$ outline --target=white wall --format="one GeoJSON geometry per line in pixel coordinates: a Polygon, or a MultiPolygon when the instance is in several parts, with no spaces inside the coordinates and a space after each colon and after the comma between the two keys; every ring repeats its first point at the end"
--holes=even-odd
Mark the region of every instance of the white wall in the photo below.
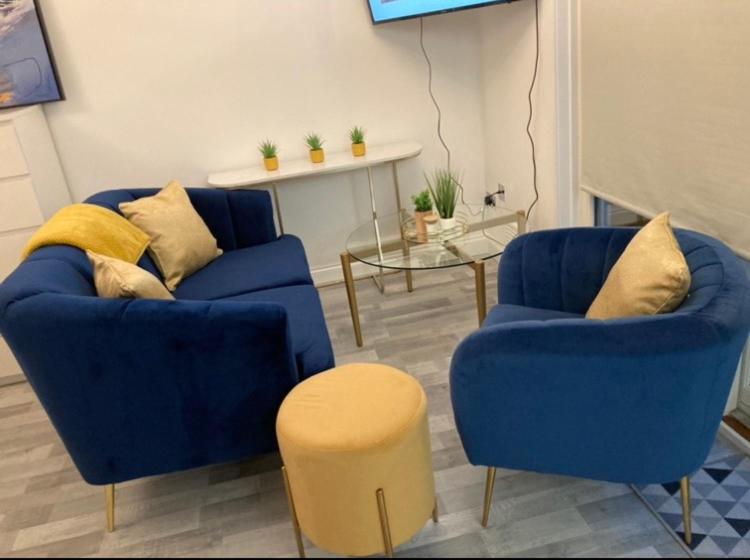
{"type": "MultiPolygon", "coordinates": [[[[281,145],[281,159],[305,156],[302,136],[313,129],[326,136],[328,150],[348,149],[347,131],[354,123],[368,129],[370,144],[409,139],[421,141],[426,148],[419,160],[401,165],[403,199],[423,187],[422,171],[444,164],[444,154],[435,133],[435,112],[427,93],[427,71],[418,43],[418,20],[372,26],[365,0],[221,0],[131,0],[124,2],[89,0],[41,1],[68,100],[45,109],[76,201],[103,189],[124,186],[159,186],[176,177],[191,185],[204,185],[207,173],[258,163],[257,142],[269,136],[281,145]]],[[[425,19],[426,41],[435,69],[435,92],[444,110],[444,134],[454,153],[454,166],[463,169],[469,200],[478,201],[485,190],[480,45],[476,12],[464,12],[425,19]]],[[[368,217],[366,178],[363,173],[304,182],[281,189],[286,229],[303,237],[314,269],[336,265],[348,231],[368,217]]],[[[383,170],[376,175],[385,209],[394,209],[390,174],[383,170]]],[[[484,15],[506,12],[504,5],[483,10],[484,15]]],[[[524,95],[520,86],[511,88],[520,100],[524,95]]]]}
{"type": "MultiPolygon", "coordinates": [[[[528,208],[533,200],[533,181],[530,144],[526,132],[529,111],[527,95],[533,74],[535,50],[534,1],[528,0],[477,11],[480,25],[484,130],[487,149],[485,154],[487,183],[495,188],[499,181],[507,187],[506,204],[513,208],[528,208]]],[[[530,223],[531,229],[544,229],[558,225],[557,198],[557,131],[555,54],[556,16],[554,0],[540,0],[540,61],[539,74],[534,94],[535,115],[531,125],[537,148],[538,178],[540,201],[533,212],[530,223]]]]}
{"type": "MultiPolygon", "coordinates": [[[[204,185],[208,173],[258,163],[257,142],[269,136],[281,145],[281,159],[306,156],[301,136],[314,129],[326,136],[328,150],[348,149],[347,130],[356,123],[367,128],[371,145],[412,138],[426,147],[420,159],[400,165],[404,201],[423,187],[422,173],[446,162],[436,135],[436,115],[427,93],[427,69],[418,44],[418,20],[372,26],[365,0],[221,0],[130,0],[126,2],[87,0],[40,0],[68,100],[45,107],[75,201],[109,187],[161,186],[174,177],[190,185],[204,185]]],[[[434,90],[444,112],[444,135],[453,152],[453,165],[463,172],[468,202],[479,202],[483,193],[502,181],[509,187],[508,205],[520,209],[531,202],[531,177],[528,142],[524,131],[527,115],[526,95],[533,63],[533,4],[530,0],[425,19],[425,41],[434,65],[434,90]]],[[[313,269],[335,268],[348,232],[368,217],[366,178],[364,173],[299,182],[282,188],[281,197],[286,229],[304,239],[313,269]]],[[[556,224],[554,101],[554,2],[542,0],[542,56],[534,128],[537,138],[542,199],[531,227],[550,227],[556,224]]],[[[383,168],[376,175],[383,210],[394,210],[391,175],[383,168]]]]}

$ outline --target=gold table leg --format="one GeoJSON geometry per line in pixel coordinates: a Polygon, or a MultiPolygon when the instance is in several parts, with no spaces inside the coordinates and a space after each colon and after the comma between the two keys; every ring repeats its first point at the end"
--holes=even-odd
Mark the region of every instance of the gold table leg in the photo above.
{"type": "MultiPolygon", "coordinates": [[[[408,268],[405,271],[407,291],[410,293],[414,291],[413,282],[412,270],[408,268]]],[[[410,256],[410,250],[408,242],[404,240],[402,245],[403,249],[403,256],[410,256]]]]}
{"type": "Polygon", "coordinates": [[[302,536],[292,495],[287,472],[285,467],[282,467],[282,473],[287,497],[288,505],[292,519],[295,536],[298,552],[300,558],[305,558],[305,551],[302,536]]]}
{"type": "Polygon", "coordinates": [[[351,268],[351,258],[348,252],[343,252],[341,255],[341,261],[348,299],[357,346],[362,348],[363,342],[359,314],[357,299],[354,281],[351,268]]]}
{"type": "Polygon", "coordinates": [[[486,528],[488,525],[493,493],[496,473],[496,468],[492,467],[489,467],[487,473],[483,515],[482,520],[482,526],[486,528]]]}
{"type": "Polygon", "coordinates": [[[391,536],[388,515],[383,489],[378,489],[376,493],[380,519],[381,528],[383,536],[384,545],[386,554],[389,558],[393,558],[393,549],[391,536]]]}
{"type": "Polygon", "coordinates": [[[691,546],[692,540],[692,517],[691,510],[690,487],[690,482],[689,477],[684,477],[680,482],[683,514],[685,543],[691,546]]]}
{"type": "Polygon", "coordinates": [[[105,486],[106,519],[108,532],[114,532],[115,528],[115,484],[110,484],[105,486]]]}
{"type": "Polygon", "coordinates": [[[432,519],[434,523],[438,523],[439,521],[439,512],[437,498],[435,500],[434,508],[432,514],[432,519]]]}
{"type": "Polygon", "coordinates": [[[477,261],[469,265],[475,270],[475,281],[476,299],[479,324],[481,327],[486,317],[487,313],[486,290],[485,265],[485,261],[477,261]]]}

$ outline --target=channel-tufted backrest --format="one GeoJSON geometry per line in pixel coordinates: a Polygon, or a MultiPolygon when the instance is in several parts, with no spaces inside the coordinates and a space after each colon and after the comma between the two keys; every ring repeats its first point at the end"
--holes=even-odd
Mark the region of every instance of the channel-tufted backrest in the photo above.
{"type": "MultiPolygon", "coordinates": [[[[531,233],[515,239],[503,254],[499,274],[499,302],[540,308],[561,310],[572,313],[585,314],[604,283],[611,269],[638,230],[634,228],[572,228],[531,233]]],[[[745,278],[746,273],[733,253],[721,242],[693,231],[677,229],[675,233],[691,272],[692,278],[688,296],[676,313],[715,313],[721,303],[722,293],[732,289],[733,285],[745,278]]]]}

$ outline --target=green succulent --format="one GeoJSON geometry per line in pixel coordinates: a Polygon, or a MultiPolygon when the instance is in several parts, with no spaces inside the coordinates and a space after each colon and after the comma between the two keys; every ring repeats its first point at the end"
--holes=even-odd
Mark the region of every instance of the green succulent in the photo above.
{"type": "Polygon", "coordinates": [[[324,140],[318,134],[314,133],[310,133],[305,137],[305,141],[307,145],[311,151],[315,150],[319,150],[323,148],[324,140]]]}
{"type": "Polygon", "coordinates": [[[350,131],[350,136],[352,144],[360,144],[364,143],[365,139],[365,130],[359,126],[354,126],[350,131]]]}
{"type": "Polygon", "coordinates": [[[452,218],[454,215],[459,196],[459,186],[460,182],[457,175],[452,171],[448,169],[438,169],[433,173],[432,178],[425,174],[427,185],[438,212],[441,218],[446,219],[452,218]]]}
{"type": "Polygon", "coordinates": [[[415,205],[415,210],[419,212],[428,212],[432,210],[433,206],[432,201],[429,190],[425,190],[415,195],[412,195],[412,200],[415,205]]]}
{"type": "Polygon", "coordinates": [[[264,140],[259,146],[259,150],[265,159],[276,157],[278,152],[277,145],[273,142],[269,140],[264,140]]]}

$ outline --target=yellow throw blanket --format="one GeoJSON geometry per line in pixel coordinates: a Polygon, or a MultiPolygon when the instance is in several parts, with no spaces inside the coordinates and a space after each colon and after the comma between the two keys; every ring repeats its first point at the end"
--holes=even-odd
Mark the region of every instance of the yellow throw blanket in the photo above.
{"type": "Polygon", "coordinates": [[[23,252],[24,259],[41,247],[52,245],[69,245],[134,264],[141,258],[149,243],[149,236],[126,219],[113,211],[97,205],[89,204],[74,204],[62,208],[33,235],[23,252]]]}

